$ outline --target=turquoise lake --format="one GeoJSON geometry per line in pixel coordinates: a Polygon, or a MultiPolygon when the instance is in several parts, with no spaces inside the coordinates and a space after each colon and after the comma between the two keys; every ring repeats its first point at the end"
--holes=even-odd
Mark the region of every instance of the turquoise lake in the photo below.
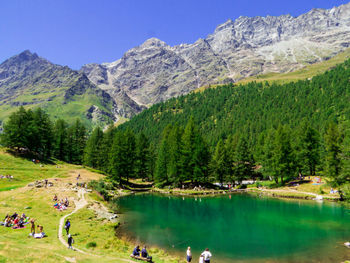
{"type": "Polygon", "coordinates": [[[150,194],[128,196],[118,199],[117,204],[125,222],[121,227],[121,234],[132,238],[134,242],[162,248],[172,254],[184,257],[187,247],[191,246],[194,258],[194,262],[198,262],[198,256],[207,246],[213,254],[212,262],[341,262],[347,259],[350,260],[350,249],[346,248],[343,243],[350,240],[350,210],[338,204],[307,201],[289,201],[243,194],[226,195],[214,197],[178,197],[150,194]]]}

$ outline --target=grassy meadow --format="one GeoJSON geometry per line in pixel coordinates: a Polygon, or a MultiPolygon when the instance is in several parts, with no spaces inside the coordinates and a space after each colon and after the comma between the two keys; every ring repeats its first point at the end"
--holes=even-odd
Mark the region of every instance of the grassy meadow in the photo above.
{"type": "MultiPolygon", "coordinates": [[[[47,237],[40,239],[34,239],[28,236],[31,227],[27,224],[24,229],[15,229],[0,226],[0,263],[17,262],[133,262],[129,257],[134,245],[119,239],[115,236],[115,227],[117,223],[112,223],[105,219],[98,219],[94,210],[89,209],[89,204],[70,217],[72,224],[70,232],[75,240],[74,246],[86,252],[85,254],[70,250],[61,244],[58,238],[58,228],[60,218],[74,210],[73,199],[77,199],[77,193],[70,188],[76,181],[76,177],[79,172],[83,181],[98,180],[104,176],[78,166],[61,163],[57,165],[53,164],[34,164],[29,160],[13,156],[0,149],[0,174],[9,174],[13,176],[14,180],[0,179],[0,221],[2,221],[6,214],[12,214],[16,212],[20,214],[24,213],[28,216],[36,219],[36,225],[43,225],[47,237]],[[54,209],[52,198],[57,193],[59,200],[68,197],[71,205],[66,211],[61,212],[54,209]],[[46,178],[53,183],[53,187],[36,188],[27,186],[31,182],[46,178]],[[94,241],[97,246],[90,246],[94,241]]],[[[149,252],[157,262],[182,262],[155,248],[150,248],[149,252]]],[[[105,204],[96,193],[90,193],[85,196],[89,203],[98,201],[105,204]]]]}

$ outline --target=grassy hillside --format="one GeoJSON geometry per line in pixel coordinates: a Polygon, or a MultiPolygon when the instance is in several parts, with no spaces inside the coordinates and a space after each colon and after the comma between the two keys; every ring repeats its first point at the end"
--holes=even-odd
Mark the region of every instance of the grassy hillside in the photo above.
{"type": "MultiPolygon", "coordinates": [[[[0,174],[9,174],[13,176],[14,180],[0,179],[0,221],[2,221],[6,214],[21,213],[36,219],[36,224],[43,225],[47,237],[40,239],[34,239],[28,236],[30,229],[28,225],[23,229],[15,229],[0,226],[0,263],[15,262],[21,263],[26,262],[102,262],[135,262],[128,259],[134,244],[120,240],[115,235],[115,228],[116,224],[97,216],[97,211],[89,208],[93,203],[98,202],[107,205],[94,193],[84,194],[89,204],[70,217],[72,224],[70,233],[74,236],[75,242],[73,246],[87,252],[83,254],[69,250],[60,243],[57,237],[59,220],[63,216],[73,211],[75,207],[73,200],[78,200],[77,194],[70,186],[76,183],[76,177],[79,172],[83,182],[101,179],[103,176],[77,166],[61,163],[57,165],[53,164],[34,164],[29,160],[15,157],[0,149],[0,174]],[[60,212],[53,208],[52,198],[55,193],[61,198],[69,197],[71,205],[66,211],[60,212]],[[39,188],[27,187],[28,183],[49,177],[49,182],[54,183],[53,187],[39,188]],[[87,246],[92,242],[96,242],[96,247],[87,246]]],[[[157,248],[150,248],[150,252],[154,257],[155,261],[160,263],[171,262],[180,262],[157,248]]]]}

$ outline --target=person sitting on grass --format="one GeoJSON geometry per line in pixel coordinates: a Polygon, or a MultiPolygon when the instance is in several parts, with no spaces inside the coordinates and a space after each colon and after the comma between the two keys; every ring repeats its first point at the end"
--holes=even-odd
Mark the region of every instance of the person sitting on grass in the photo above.
{"type": "Polygon", "coordinates": [[[15,220],[17,217],[19,215],[15,212],[11,217],[12,220],[15,220]]]}
{"type": "Polygon", "coordinates": [[[134,249],[132,253],[133,256],[140,256],[140,249],[138,244],[134,249]]]}
{"type": "Polygon", "coordinates": [[[53,198],[53,202],[54,200],[56,202],[58,199],[57,194],[55,194],[53,198]]]}
{"type": "Polygon", "coordinates": [[[146,251],[146,247],[145,245],[141,251],[141,257],[145,258],[149,260],[152,260],[152,257],[149,256],[147,250],[146,251]]]}
{"type": "Polygon", "coordinates": [[[4,223],[5,228],[6,227],[10,227],[12,225],[12,221],[11,217],[7,217],[7,218],[4,223]]]}
{"type": "Polygon", "coordinates": [[[43,226],[41,225],[37,225],[38,231],[39,233],[43,233],[43,226]]]}

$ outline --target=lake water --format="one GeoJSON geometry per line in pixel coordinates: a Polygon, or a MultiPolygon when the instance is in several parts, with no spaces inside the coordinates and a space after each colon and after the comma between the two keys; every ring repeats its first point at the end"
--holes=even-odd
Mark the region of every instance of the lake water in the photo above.
{"type": "Polygon", "coordinates": [[[152,194],[130,195],[119,199],[117,203],[125,221],[121,228],[122,233],[132,238],[135,242],[160,247],[171,253],[184,257],[187,246],[191,246],[194,258],[194,262],[198,262],[198,256],[207,246],[213,254],[212,262],[341,262],[350,258],[350,249],[346,248],[343,243],[350,240],[350,210],[338,204],[326,203],[319,203],[311,201],[291,201],[241,194],[226,195],[217,197],[196,198],[192,197],[172,197],[152,194]]]}

